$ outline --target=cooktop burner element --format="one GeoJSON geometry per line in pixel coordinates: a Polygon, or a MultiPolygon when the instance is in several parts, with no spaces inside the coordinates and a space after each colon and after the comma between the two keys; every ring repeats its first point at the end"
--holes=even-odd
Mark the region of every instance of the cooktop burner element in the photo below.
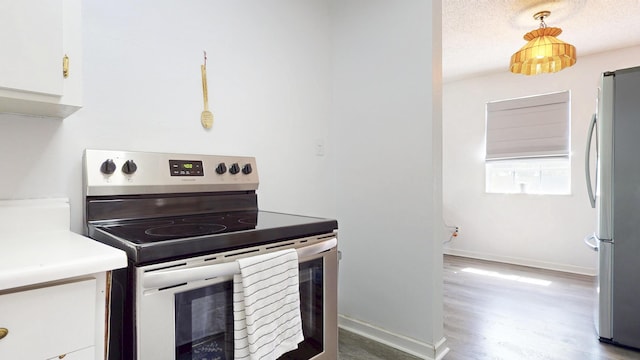
{"type": "Polygon", "coordinates": [[[153,219],[145,221],[138,220],[117,222],[112,224],[101,225],[98,227],[109,233],[137,244],[143,244],[167,240],[212,235],[220,233],[254,229],[257,222],[257,212],[243,212],[236,214],[217,214],[192,216],[161,220],[153,219]]]}
{"type": "Polygon", "coordinates": [[[167,225],[146,229],[144,234],[157,237],[173,237],[177,236],[184,237],[188,237],[208,235],[226,230],[226,226],[217,224],[175,224],[173,225],[167,225]]]}

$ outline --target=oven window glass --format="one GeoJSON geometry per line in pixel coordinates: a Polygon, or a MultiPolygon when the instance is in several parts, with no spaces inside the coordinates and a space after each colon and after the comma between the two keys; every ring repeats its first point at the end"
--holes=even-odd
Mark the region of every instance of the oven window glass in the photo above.
{"type": "Polygon", "coordinates": [[[175,309],[176,319],[175,324],[176,360],[233,360],[233,299],[232,282],[228,281],[217,284],[181,293],[175,294],[175,309]]]}
{"type": "MultiPolygon", "coordinates": [[[[175,322],[176,360],[233,360],[233,286],[231,281],[217,284],[181,293],[175,294],[175,322]]],[[[324,298],[323,259],[320,258],[299,264],[300,301],[303,332],[305,340],[298,345],[298,349],[282,355],[280,359],[296,360],[310,359],[323,351],[324,325],[323,316],[324,298]]]]}
{"type": "Polygon", "coordinates": [[[299,266],[300,271],[299,275],[300,287],[300,302],[304,341],[298,345],[298,349],[282,355],[279,359],[295,360],[306,359],[310,359],[324,350],[324,323],[323,319],[324,299],[323,257],[314,260],[302,263],[299,266]]]}

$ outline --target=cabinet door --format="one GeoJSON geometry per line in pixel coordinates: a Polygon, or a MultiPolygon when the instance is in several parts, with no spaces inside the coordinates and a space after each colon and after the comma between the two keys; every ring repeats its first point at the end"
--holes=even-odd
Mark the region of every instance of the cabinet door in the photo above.
{"type": "Polygon", "coordinates": [[[95,327],[96,279],[88,279],[75,282],[0,295],[0,328],[6,328],[9,332],[0,342],[0,359],[47,359],[64,354],[94,346],[95,338],[95,327]]]}
{"type": "Polygon", "coordinates": [[[62,96],[63,90],[62,59],[64,55],[63,44],[63,0],[22,0],[18,1],[0,1],[0,8],[0,72],[0,87],[30,92],[62,96]]]}

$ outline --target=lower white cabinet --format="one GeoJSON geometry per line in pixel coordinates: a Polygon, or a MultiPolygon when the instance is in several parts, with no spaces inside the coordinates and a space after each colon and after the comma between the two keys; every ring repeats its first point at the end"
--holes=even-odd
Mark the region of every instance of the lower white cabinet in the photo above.
{"type": "Polygon", "coordinates": [[[97,282],[95,277],[41,287],[23,289],[13,292],[0,292],[0,327],[8,331],[5,337],[0,340],[0,359],[95,359],[96,325],[96,298],[97,282]]]}

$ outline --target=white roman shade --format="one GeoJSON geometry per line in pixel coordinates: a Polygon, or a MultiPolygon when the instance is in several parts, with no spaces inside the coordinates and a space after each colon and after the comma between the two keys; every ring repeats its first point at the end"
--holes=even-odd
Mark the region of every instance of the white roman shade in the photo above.
{"type": "Polygon", "coordinates": [[[493,160],[532,157],[568,156],[570,152],[570,95],[568,91],[492,102],[488,102],[486,106],[486,160],[493,160]]]}

